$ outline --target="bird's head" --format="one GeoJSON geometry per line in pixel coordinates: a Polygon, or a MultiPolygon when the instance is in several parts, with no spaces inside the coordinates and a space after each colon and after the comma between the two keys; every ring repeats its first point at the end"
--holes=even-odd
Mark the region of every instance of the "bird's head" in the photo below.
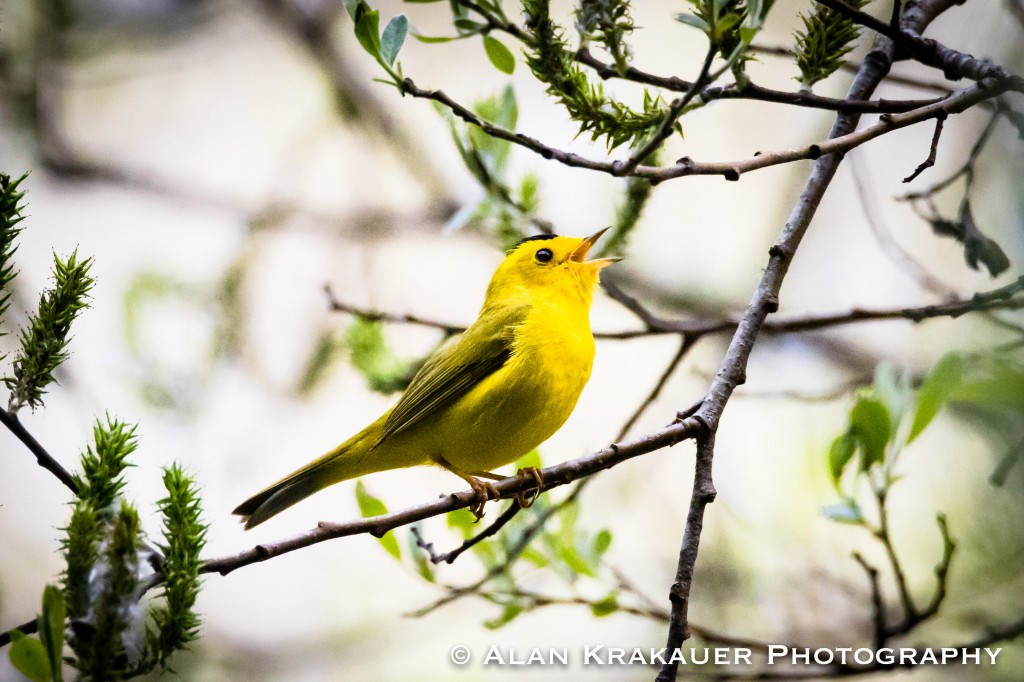
{"type": "Polygon", "coordinates": [[[588,305],[599,280],[599,274],[602,269],[622,259],[609,257],[589,259],[585,258],[592,246],[609,228],[605,228],[587,237],[581,238],[552,235],[540,235],[522,240],[510,251],[493,276],[487,292],[487,303],[526,293],[532,294],[543,293],[553,296],[581,295],[588,305]]]}

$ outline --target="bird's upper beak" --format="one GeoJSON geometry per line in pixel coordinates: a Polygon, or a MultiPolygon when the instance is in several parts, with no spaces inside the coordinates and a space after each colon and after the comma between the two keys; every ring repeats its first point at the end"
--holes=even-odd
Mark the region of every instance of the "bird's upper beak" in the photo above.
{"type": "Polygon", "coordinates": [[[585,260],[586,255],[594,244],[610,227],[607,227],[600,230],[588,237],[582,240],[579,246],[573,252],[570,257],[570,260],[588,265],[599,270],[623,259],[614,257],[599,258],[590,260],[585,260]]]}

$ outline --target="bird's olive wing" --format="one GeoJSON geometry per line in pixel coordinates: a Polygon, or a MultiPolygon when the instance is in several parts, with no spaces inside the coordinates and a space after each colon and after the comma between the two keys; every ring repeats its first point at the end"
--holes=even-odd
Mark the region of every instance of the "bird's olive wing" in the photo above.
{"type": "Polygon", "coordinates": [[[527,307],[520,306],[492,311],[484,311],[475,323],[452,343],[431,356],[414,378],[386,420],[381,441],[435,415],[468,393],[483,380],[501,368],[511,356],[515,329],[525,316],[527,307]]]}

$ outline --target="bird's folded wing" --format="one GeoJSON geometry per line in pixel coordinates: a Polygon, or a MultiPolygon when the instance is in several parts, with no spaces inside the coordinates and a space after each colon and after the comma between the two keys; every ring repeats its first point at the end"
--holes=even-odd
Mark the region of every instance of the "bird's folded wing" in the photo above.
{"type": "Polygon", "coordinates": [[[452,343],[435,353],[418,372],[385,422],[382,440],[436,415],[468,393],[482,381],[502,367],[512,355],[515,330],[526,316],[528,305],[505,307],[499,310],[483,311],[477,321],[452,343]]]}

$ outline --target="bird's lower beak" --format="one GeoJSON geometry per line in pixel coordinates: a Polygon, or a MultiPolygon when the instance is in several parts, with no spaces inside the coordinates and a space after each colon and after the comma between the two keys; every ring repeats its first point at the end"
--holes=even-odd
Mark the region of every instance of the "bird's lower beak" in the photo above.
{"type": "Polygon", "coordinates": [[[573,261],[583,263],[599,270],[623,259],[614,257],[609,257],[585,260],[586,255],[594,244],[611,227],[607,227],[600,230],[588,237],[582,240],[579,246],[575,249],[570,258],[573,261]]]}

